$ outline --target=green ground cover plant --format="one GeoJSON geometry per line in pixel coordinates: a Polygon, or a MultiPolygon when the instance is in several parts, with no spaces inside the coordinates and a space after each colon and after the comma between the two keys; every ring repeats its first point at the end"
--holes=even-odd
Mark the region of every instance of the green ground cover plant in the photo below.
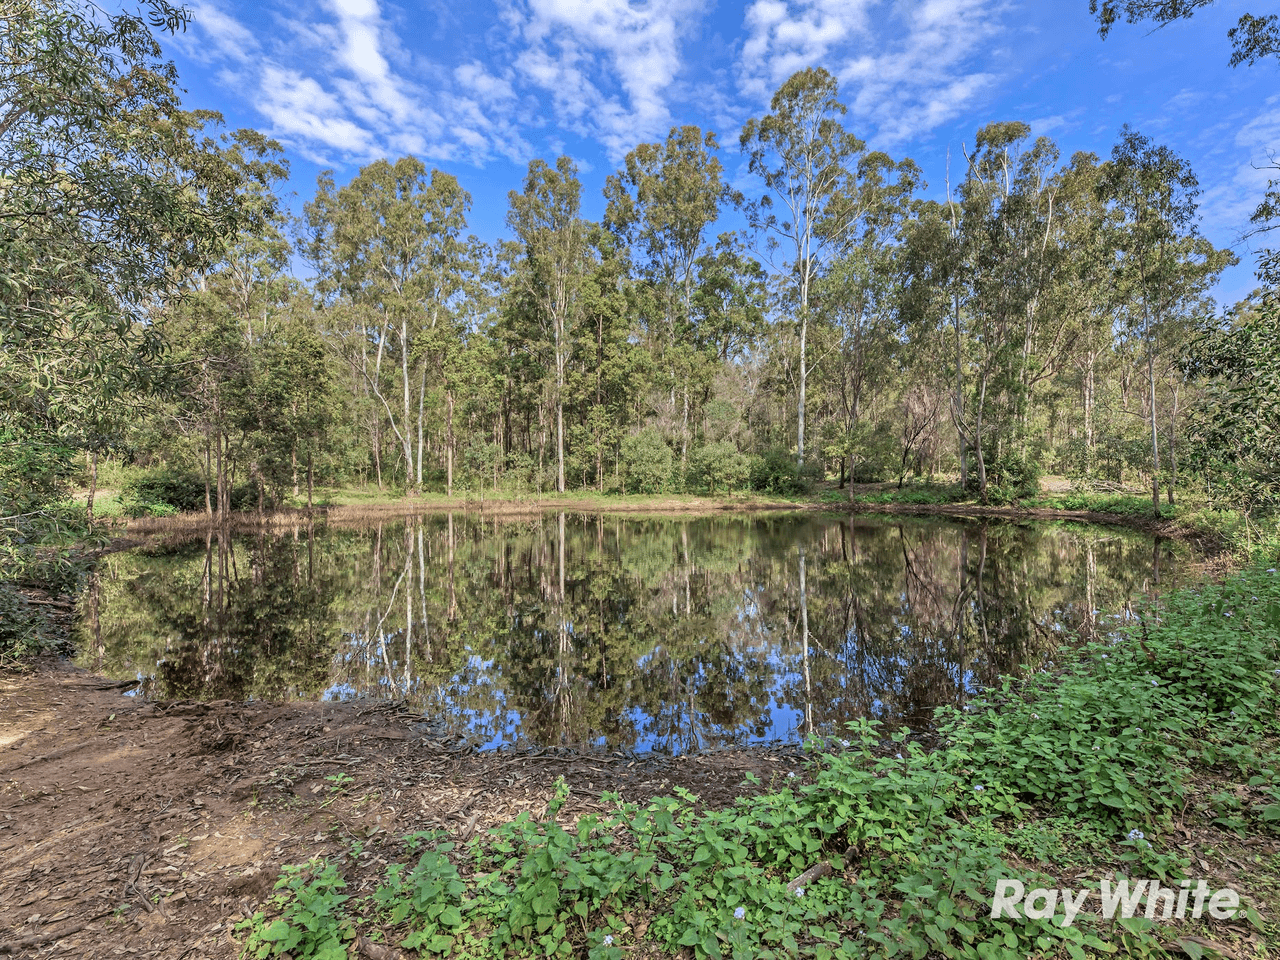
{"type": "MultiPolygon", "coordinates": [[[[238,925],[245,957],[339,957],[358,936],[394,944],[423,956],[495,957],[555,956],[618,960],[639,945],[662,955],[688,950],[696,957],[940,957],[971,958],[1208,955],[1195,927],[1082,913],[1068,925],[1062,904],[1043,918],[990,918],[996,882],[1016,878],[1028,888],[1073,886],[1080,871],[1175,883],[1189,877],[1194,864],[1171,836],[1174,818],[1190,815],[1243,834],[1280,831],[1280,776],[1269,754],[1280,729],[1280,574],[1270,565],[1171,595],[1110,637],[1063,653],[1055,669],[1012,678],[960,710],[945,708],[936,717],[937,748],[928,752],[901,730],[887,738],[874,722],[852,724],[845,740],[809,742],[812,760],[806,776],[783,780],[724,809],[706,809],[687,790],[639,804],[605,794],[605,813],[565,823],[558,815],[568,793],[563,788],[540,819],[527,814],[461,845],[438,833],[405,838],[406,861],[391,864],[373,896],[342,899],[342,862],[318,860],[285,871],[268,906],[238,925]],[[1223,797],[1203,786],[1209,773],[1243,786],[1223,797]]],[[[1274,934],[1247,896],[1238,919],[1274,934]]]]}

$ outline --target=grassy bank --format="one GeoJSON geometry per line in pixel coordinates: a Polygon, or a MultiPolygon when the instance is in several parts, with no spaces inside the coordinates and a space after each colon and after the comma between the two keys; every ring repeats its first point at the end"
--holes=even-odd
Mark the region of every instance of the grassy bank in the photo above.
{"type": "Polygon", "coordinates": [[[698,958],[924,956],[993,958],[1268,954],[1259,945],[1280,942],[1280,844],[1258,841],[1280,830],[1280,765],[1273,760],[1280,735],[1280,574],[1258,566],[1216,584],[1173,594],[1114,640],[1065,653],[1059,672],[1018,677],[963,714],[944,709],[938,717],[939,748],[928,753],[899,734],[885,742],[870,723],[850,729],[847,742],[816,744],[807,776],[775,783],[723,810],[704,809],[688,792],[636,805],[605,795],[601,815],[563,823],[554,802],[542,818],[518,817],[508,825],[460,844],[441,834],[406,837],[403,862],[389,864],[379,878],[358,875],[359,843],[348,857],[287,868],[269,905],[239,927],[247,956],[342,957],[390,943],[423,956],[513,957],[547,955],[611,958],[673,954],[687,948],[698,958]],[[1168,921],[1100,916],[1098,887],[1121,877],[1180,889],[1181,880],[1237,889],[1244,903],[1232,918],[1168,921]],[[1061,901],[1038,918],[990,918],[993,891],[1001,880],[1017,880],[1026,888],[1093,890],[1070,925],[1061,901]]]}

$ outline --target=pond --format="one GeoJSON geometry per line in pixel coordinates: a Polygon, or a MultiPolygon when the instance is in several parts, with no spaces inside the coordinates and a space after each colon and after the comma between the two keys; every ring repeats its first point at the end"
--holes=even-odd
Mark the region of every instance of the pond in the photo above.
{"type": "Polygon", "coordinates": [[[838,737],[848,721],[865,717],[922,727],[938,704],[955,704],[1023,664],[1040,665],[1069,637],[1108,631],[1185,567],[1190,551],[1182,544],[1106,527],[805,514],[676,518],[550,513],[514,521],[469,514],[427,515],[343,530],[318,523],[243,535],[210,530],[181,545],[130,551],[105,557],[82,599],[80,664],[116,678],[142,680],[135,694],[160,699],[393,699],[406,701],[439,731],[482,748],[552,746],[679,753],[716,746],[801,741],[809,732],[838,737]]]}

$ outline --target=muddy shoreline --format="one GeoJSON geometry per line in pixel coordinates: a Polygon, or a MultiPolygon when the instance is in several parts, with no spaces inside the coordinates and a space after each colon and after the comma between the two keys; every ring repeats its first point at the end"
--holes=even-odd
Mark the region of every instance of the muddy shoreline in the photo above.
{"type": "MultiPolygon", "coordinates": [[[[494,519],[537,517],[550,511],[594,514],[683,517],[755,514],[811,513],[935,517],[955,519],[995,519],[1013,522],[1070,521],[1131,529],[1163,538],[1192,543],[1210,557],[1226,551],[1226,545],[1214,531],[1189,527],[1174,520],[1143,515],[1019,506],[986,506],[971,503],[943,504],[875,503],[847,500],[840,502],[770,502],[668,498],[642,502],[587,502],[569,499],[479,501],[462,499],[416,502],[409,500],[371,505],[280,509],[258,513],[250,511],[232,513],[225,523],[233,530],[285,529],[320,520],[333,527],[352,527],[401,518],[463,512],[494,519]]],[[[200,512],[163,518],[132,519],[122,526],[120,535],[103,553],[127,549],[156,538],[200,532],[220,526],[218,521],[200,512]]]]}
{"type": "Polygon", "coordinates": [[[747,790],[765,788],[804,766],[795,747],[723,751],[688,757],[478,753],[423,733],[421,719],[398,713],[393,703],[330,703],[136,702],[117,684],[50,657],[24,669],[0,672],[0,957],[115,957],[122,949],[149,958],[233,958],[239,954],[233,925],[264,903],[283,865],[304,862],[312,856],[348,857],[356,842],[369,866],[403,852],[395,841],[414,830],[444,830],[461,841],[526,811],[542,816],[562,776],[572,791],[561,815],[569,820],[599,809],[604,790],[638,801],[685,786],[709,805],[725,805],[747,790]],[[761,786],[743,784],[749,773],[761,786]]]}

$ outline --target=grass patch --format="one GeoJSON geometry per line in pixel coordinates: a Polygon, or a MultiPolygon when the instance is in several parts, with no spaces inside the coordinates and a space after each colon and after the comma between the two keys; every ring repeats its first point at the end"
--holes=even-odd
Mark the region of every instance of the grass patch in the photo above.
{"type": "Polygon", "coordinates": [[[876,505],[895,504],[929,505],[968,502],[977,502],[957,483],[952,484],[919,484],[907,485],[900,489],[894,488],[856,494],[851,502],[876,505]]]}
{"type": "MultiPolygon", "coordinates": [[[[1277,930],[1248,898],[1235,919],[1159,922],[1139,916],[1109,919],[1097,912],[1100,878],[1153,879],[1176,888],[1197,866],[1177,830],[1189,821],[1229,845],[1233,837],[1280,830],[1280,765],[1273,760],[1280,695],[1280,574],[1258,567],[1216,584],[1174,594],[1112,642],[1094,643],[1068,654],[1060,671],[1013,678],[965,711],[942,710],[936,719],[941,748],[928,753],[899,733],[885,741],[873,723],[852,724],[847,742],[815,744],[808,774],[719,810],[706,810],[686,790],[639,805],[605,795],[606,813],[564,822],[556,816],[567,795],[562,789],[542,819],[523,815],[460,846],[442,834],[413,834],[370,896],[347,896],[343,862],[318,860],[286,870],[268,907],[238,926],[246,956],[343,957],[357,936],[399,945],[422,956],[498,957],[555,956],[618,960],[632,952],[710,957],[909,957],[1006,958],[1212,954],[1209,944],[1277,930]],[[1093,887],[1092,905],[1067,925],[1061,902],[1039,919],[990,917],[996,883],[1009,878],[1030,888],[1093,887]]],[[[1275,863],[1257,857],[1249,882],[1262,896],[1278,886],[1275,863]]]]}

